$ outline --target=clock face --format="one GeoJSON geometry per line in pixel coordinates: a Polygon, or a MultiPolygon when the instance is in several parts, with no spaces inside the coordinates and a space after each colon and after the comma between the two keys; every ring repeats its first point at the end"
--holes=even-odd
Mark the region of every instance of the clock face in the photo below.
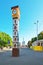
{"type": "Polygon", "coordinates": [[[16,10],[14,10],[13,13],[16,14],[16,10]]]}

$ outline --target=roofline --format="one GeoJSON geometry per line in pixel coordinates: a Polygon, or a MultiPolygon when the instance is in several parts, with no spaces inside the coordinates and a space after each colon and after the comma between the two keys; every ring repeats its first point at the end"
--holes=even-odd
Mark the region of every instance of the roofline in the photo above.
{"type": "Polygon", "coordinates": [[[11,9],[20,7],[18,5],[16,6],[11,7],[11,9]]]}

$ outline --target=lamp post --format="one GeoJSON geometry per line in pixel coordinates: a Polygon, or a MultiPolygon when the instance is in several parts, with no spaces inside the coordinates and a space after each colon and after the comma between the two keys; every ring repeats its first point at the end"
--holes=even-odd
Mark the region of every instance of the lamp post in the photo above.
{"type": "Polygon", "coordinates": [[[37,19],[37,43],[38,41],[38,23],[39,21],[37,19]]]}
{"type": "Polygon", "coordinates": [[[36,26],[37,38],[37,43],[38,41],[38,25],[39,21],[37,19],[37,22],[33,24],[36,24],[37,28],[36,26]]]}

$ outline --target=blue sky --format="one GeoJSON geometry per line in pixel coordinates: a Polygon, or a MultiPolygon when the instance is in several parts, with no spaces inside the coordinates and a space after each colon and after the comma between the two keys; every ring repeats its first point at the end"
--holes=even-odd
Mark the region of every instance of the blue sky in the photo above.
{"type": "Polygon", "coordinates": [[[13,22],[12,18],[12,14],[11,7],[14,6],[19,5],[20,11],[20,16],[19,29],[19,34],[20,42],[22,42],[24,36],[24,39],[27,44],[28,40],[30,40],[33,36],[34,38],[37,34],[36,33],[36,27],[37,27],[34,23],[38,21],[36,20],[39,20],[38,27],[38,32],[39,34],[42,30],[43,32],[43,0],[0,0],[0,31],[8,33],[12,38],[12,22],[13,22]]]}

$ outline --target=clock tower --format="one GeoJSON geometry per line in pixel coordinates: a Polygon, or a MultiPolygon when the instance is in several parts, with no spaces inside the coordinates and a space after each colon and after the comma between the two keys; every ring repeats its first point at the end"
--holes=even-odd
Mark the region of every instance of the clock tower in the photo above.
{"type": "MultiPolygon", "coordinates": [[[[20,11],[19,6],[13,6],[15,7],[11,7],[12,13],[13,25],[13,48],[17,48],[15,49],[19,48],[19,25],[20,15],[20,11]]],[[[14,54],[14,51],[13,52],[14,54]]]]}

